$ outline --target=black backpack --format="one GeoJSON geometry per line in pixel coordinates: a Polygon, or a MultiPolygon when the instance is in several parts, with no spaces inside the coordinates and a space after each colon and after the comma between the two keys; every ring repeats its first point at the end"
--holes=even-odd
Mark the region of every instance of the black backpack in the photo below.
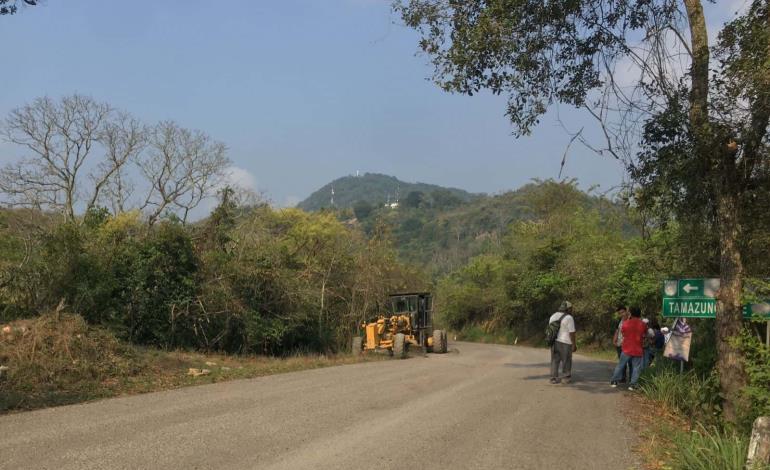
{"type": "Polygon", "coordinates": [[[568,313],[562,313],[561,317],[557,320],[549,323],[546,329],[545,334],[545,338],[547,346],[553,346],[555,343],[559,333],[562,321],[567,314],[568,313]]]}

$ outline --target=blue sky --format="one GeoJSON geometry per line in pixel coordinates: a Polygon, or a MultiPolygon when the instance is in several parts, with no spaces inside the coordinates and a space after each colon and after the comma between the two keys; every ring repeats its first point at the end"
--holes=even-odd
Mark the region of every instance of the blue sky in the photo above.
{"type": "MultiPolygon", "coordinates": [[[[0,106],[0,115],[41,95],[56,97],[77,92],[114,104],[149,122],[171,118],[186,127],[201,129],[227,144],[237,177],[263,192],[278,205],[291,205],[336,177],[361,171],[387,173],[408,181],[420,181],[491,193],[515,188],[535,178],[556,177],[568,137],[551,113],[529,138],[514,139],[504,112],[505,98],[486,95],[468,97],[444,93],[426,79],[432,73],[426,57],[417,55],[417,34],[401,25],[390,9],[390,0],[229,0],[225,2],[190,0],[136,0],[129,2],[97,0],[46,0],[42,6],[24,9],[19,15],[0,19],[4,70],[0,106]]],[[[582,187],[598,184],[606,190],[622,181],[623,169],[615,162],[574,145],[563,176],[578,178],[582,187]]],[[[578,130],[584,117],[562,108],[562,118],[578,130]]],[[[0,144],[0,161],[19,156],[17,149],[0,144]]]]}

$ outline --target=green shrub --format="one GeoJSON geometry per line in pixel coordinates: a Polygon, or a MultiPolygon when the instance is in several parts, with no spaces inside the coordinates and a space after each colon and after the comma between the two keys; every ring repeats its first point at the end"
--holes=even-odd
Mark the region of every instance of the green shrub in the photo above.
{"type": "Polygon", "coordinates": [[[749,429],[756,417],[770,415],[770,350],[749,329],[745,329],[741,336],[736,340],[738,345],[745,354],[745,366],[749,379],[749,383],[744,389],[747,407],[742,414],[741,425],[745,430],[749,429]]]}
{"type": "Polygon", "coordinates": [[[707,428],[701,426],[690,432],[675,431],[671,439],[675,446],[675,450],[671,453],[671,459],[667,464],[674,470],[743,470],[747,456],[748,446],[748,438],[737,433],[720,431],[715,428],[707,428]]]}
{"type": "Polygon", "coordinates": [[[719,385],[715,372],[703,378],[694,371],[689,371],[680,374],[676,363],[663,359],[651,367],[645,370],[640,381],[640,390],[647,397],[662,405],[680,412],[691,420],[713,425],[719,424],[721,416],[721,398],[719,394],[719,385]]]}
{"type": "Polygon", "coordinates": [[[140,247],[131,264],[131,272],[127,280],[126,295],[130,302],[124,318],[131,342],[161,346],[172,346],[187,345],[193,342],[194,333],[189,316],[185,314],[189,306],[194,300],[197,287],[195,275],[198,269],[198,260],[194,252],[190,236],[181,225],[170,223],[162,223],[140,247]]]}

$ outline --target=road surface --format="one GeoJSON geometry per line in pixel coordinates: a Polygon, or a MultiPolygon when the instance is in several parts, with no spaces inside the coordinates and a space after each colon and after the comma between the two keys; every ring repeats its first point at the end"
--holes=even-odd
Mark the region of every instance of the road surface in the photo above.
{"type": "Polygon", "coordinates": [[[609,364],[577,356],[573,368],[574,384],[548,385],[548,351],[531,348],[455,343],[448,354],[334,367],[182,389],[8,415],[0,417],[0,469],[326,469],[625,469],[637,467],[630,450],[635,437],[622,416],[621,392],[608,387],[609,364]]]}

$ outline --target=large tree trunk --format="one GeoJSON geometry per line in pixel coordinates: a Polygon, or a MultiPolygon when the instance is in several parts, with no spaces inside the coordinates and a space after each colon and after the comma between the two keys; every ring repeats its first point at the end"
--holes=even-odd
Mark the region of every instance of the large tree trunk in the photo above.
{"type": "Polygon", "coordinates": [[[709,51],[707,30],[701,0],[684,0],[689,22],[692,55],[690,108],[689,115],[691,129],[695,140],[695,150],[698,156],[706,162],[716,205],[716,223],[720,239],[720,273],[721,287],[717,301],[717,312],[716,329],[718,360],[717,368],[720,376],[721,389],[725,399],[723,411],[725,420],[735,423],[742,398],[742,390],[747,381],[740,350],[731,344],[730,339],[738,335],[742,326],[741,300],[743,269],[738,242],[740,233],[738,184],[734,156],[727,151],[726,144],[710,123],[708,105],[709,83],[709,51]]]}
{"type": "Polygon", "coordinates": [[[716,335],[717,339],[718,362],[717,366],[722,392],[725,398],[723,410],[725,420],[735,423],[743,400],[742,391],[747,382],[741,351],[730,343],[730,339],[738,335],[742,327],[742,306],[741,302],[743,271],[741,256],[737,244],[740,233],[740,224],[738,220],[738,209],[737,196],[728,192],[723,185],[717,198],[717,221],[720,232],[720,272],[721,286],[717,301],[716,335]]]}

